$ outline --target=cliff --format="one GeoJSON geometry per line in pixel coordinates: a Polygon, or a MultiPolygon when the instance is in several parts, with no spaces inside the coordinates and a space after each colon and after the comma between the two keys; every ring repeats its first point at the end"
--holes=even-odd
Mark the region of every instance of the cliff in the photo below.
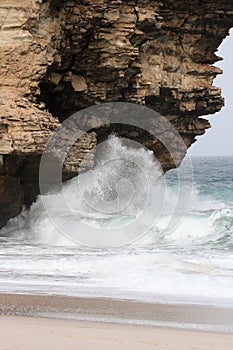
{"type": "MultiPolygon", "coordinates": [[[[213,80],[222,70],[211,65],[220,59],[215,53],[218,47],[233,25],[233,3],[228,0],[138,0],[131,1],[111,0],[25,0],[20,2],[16,0],[6,0],[0,3],[0,197],[0,226],[4,225],[10,217],[17,215],[21,210],[23,204],[30,205],[39,191],[38,184],[38,173],[40,158],[48,138],[59,124],[73,113],[88,106],[105,102],[126,101],[145,105],[164,115],[175,126],[188,148],[195,140],[196,136],[204,134],[206,128],[210,127],[209,123],[199,116],[216,113],[224,105],[220,89],[212,86],[213,80]]],[[[91,127],[91,132],[87,133],[74,145],[75,155],[68,157],[64,176],[67,178],[76,174],[74,163],[79,164],[89,151],[90,155],[82,165],[82,170],[92,168],[94,160],[94,146],[114,130],[114,125],[103,129],[94,123],[91,127]]],[[[143,130],[133,130],[124,126],[124,136],[138,140],[153,151],[166,171],[175,165],[164,147],[155,140],[151,140],[143,130]]],[[[181,161],[185,152],[177,150],[181,161]]],[[[121,134],[120,126],[114,131],[121,134]]]]}

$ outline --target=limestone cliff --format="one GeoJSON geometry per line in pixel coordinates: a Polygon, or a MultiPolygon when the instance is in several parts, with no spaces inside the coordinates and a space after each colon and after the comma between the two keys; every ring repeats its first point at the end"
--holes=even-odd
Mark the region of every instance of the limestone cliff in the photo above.
{"type": "MultiPolygon", "coordinates": [[[[198,117],[219,111],[223,104],[220,89],[212,86],[213,80],[221,70],[211,65],[220,59],[214,53],[233,25],[233,3],[228,0],[133,0],[128,1],[118,0],[113,1],[107,0],[2,0],[0,4],[0,208],[0,226],[4,225],[9,218],[18,214],[24,203],[28,205],[34,200],[38,190],[38,172],[40,157],[49,136],[60,123],[74,112],[89,106],[109,101],[128,101],[146,105],[167,117],[179,132],[188,148],[194,142],[197,135],[202,135],[209,126],[207,121],[198,117]]],[[[114,126],[105,127],[103,130],[93,123],[91,130],[74,145],[75,152],[68,157],[64,176],[68,177],[75,174],[75,168],[68,165],[81,162],[86,152],[91,154],[82,166],[84,170],[93,166],[94,159],[93,148],[95,144],[104,138],[113,130],[114,126]]],[[[124,130],[124,136],[138,140],[153,150],[166,171],[174,165],[170,155],[160,143],[150,139],[142,130],[133,130],[123,126],[114,130],[120,134],[124,130]]],[[[183,158],[185,152],[180,152],[178,157],[183,158]]]]}

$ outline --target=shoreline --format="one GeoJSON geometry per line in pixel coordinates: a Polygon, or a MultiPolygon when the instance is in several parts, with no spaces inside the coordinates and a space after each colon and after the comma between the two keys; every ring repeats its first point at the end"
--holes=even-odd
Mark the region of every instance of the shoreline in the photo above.
{"type": "Polygon", "coordinates": [[[0,350],[39,350],[43,349],[70,350],[99,350],[186,350],[232,350],[233,338],[233,309],[227,308],[221,308],[199,305],[179,305],[148,303],[144,303],[136,301],[96,298],[84,298],[48,295],[14,294],[0,294],[0,350]],[[213,328],[208,330],[207,323],[212,324],[213,328]],[[191,325],[196,327],[190,329],[191,325]],[[220,323],[224,328],[219,327],[220,323]]]}
{"type": "Polygon", "coordinates": [[[0,293],[0,317],[17,316],[62,320],[66,321],[91,322],[107,324],[140,326],[165,328],[213,332],[218,332],[228,334],[233,334],[233,308],[229,308],[200,305],[184,304],[165,304],[127,300],[104,298],[90,298],[50,295],[16,294],[8,294],[0,293]]]}
{"type": "Polygon", "coordinates": [[[193,331],[164,328],[138,326],[91,322],[84,322],[69,320],[48,319],[14,316],[0,316],[0,350],[39,350],[43,349],[48,350],[52,348],[59,350],[75,350],[79,349],[86,350],[97,350],[95,349],[108,350],[190,350],[232,350],[233,338],[233,334],[212,333],[200,331],[193,331]]]}

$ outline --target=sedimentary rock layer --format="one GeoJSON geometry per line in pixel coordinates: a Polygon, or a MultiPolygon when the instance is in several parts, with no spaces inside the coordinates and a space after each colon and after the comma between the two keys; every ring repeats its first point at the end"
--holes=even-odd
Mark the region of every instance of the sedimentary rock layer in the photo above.
{"type": "MultiPolygon", "coordinates": [[[[212,64],[220,59],[215,53],[218,47],[233,25],[233,3],[225,0],[163,0],[159,1],[139,0],[130,1],[88,0],[65,1],[59,0],[25,0],[20,2],[15,0],[5,0],[0,3],[0,172],[0,226],[4,225],[9,218],[19,213],[23,204],[30,205],[38,192],[38,171],[40,158],[49,137],[61,123],[74,112],[89,106],[106,102],[126,101],[145,105],[164,115],[178,131],[188,148],[195,140],[196,136],[203,134],[210,124],[199,116],[214,113],[222,108],[223,102],[220,89],[212,86],[213,80],[221,71],[212,64]]],[[[159,141],[152,138],[146,132],[130,127],[97,124],[88,119],[90,132],[86,134],[75,143],[67,157],[64,167],[64,177],[68,178],[78,173],[78,165],[82,162],[82,170],[92,168],[94,161],[94,146],[113,131],[142,143],[153,151],[165,170],[172,168],[174,163],[169,153],[159,141]],[[87,152],[91,155],[82,161],[87,152]]],[[[177,154],[181,161],[184,156],[184,151],[177,149],[177,154]]]]}

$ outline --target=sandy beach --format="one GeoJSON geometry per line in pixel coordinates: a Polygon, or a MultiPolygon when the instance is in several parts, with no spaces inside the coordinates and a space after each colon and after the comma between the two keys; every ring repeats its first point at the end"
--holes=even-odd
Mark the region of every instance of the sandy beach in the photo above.
{"type": "Polygon", "coordinates": [[[229,308],[219,308],[196,305],[171,305],[147,303],[143,303],[136,301],[93,298],[84,298],[46,295],[0,294],[0,350],[35,350],[48,349],[65,350],[69,349],[92,350],[97,349],[110,350],[153,350],[233,350],[233,332],[226,327],[233,324],[233,311],[229,308]],[[169,325],[176,324],[177,328],[155,326],[160,323],[169,325]],[[212,325],[212,331],[206,331],[207,326],[212,325]],[[228,333],[219,331],[217,329],[228,329],[228,333]],[[188,330],[192,325],[197,330],[188,330]],[[180,329],[178,325],[182,325],[184,329],[180,329]],[[135,325],[129,323],[140,323],[135,325]],[[151,324],[147,324],[150,319],[151,324]]]}
{"type": "Polygon", "coordinates": [[[232,350],[233,342],[233,335],[195,331],[176,330],[172,329],[148,327],[113,324],[86,322],[81,322],[69,320],[62,320],[22,317],[12,317],[2,316],[0,319],[0,350],[45,350],[49,349],[64,350],[94,350],[98,349],[107,350],[158,350],[232,350]]]}
{"type": "Polygon", "coordinates": [[[107,298],[99,298],[76,297],[53,295],[13,294],[8,294],[0,293],[0,316],[17,316],[36,317],[82,321],[92,321],[104,323],[112,323],[135,324],[145,326],[179,328],[194,330],[200,330],[229,333],[233,333],[233,309],[230,307],[219,307],[207,305],[155,303],[151,302],[143,302],[135,300],[127,300],[107,298]]]}

